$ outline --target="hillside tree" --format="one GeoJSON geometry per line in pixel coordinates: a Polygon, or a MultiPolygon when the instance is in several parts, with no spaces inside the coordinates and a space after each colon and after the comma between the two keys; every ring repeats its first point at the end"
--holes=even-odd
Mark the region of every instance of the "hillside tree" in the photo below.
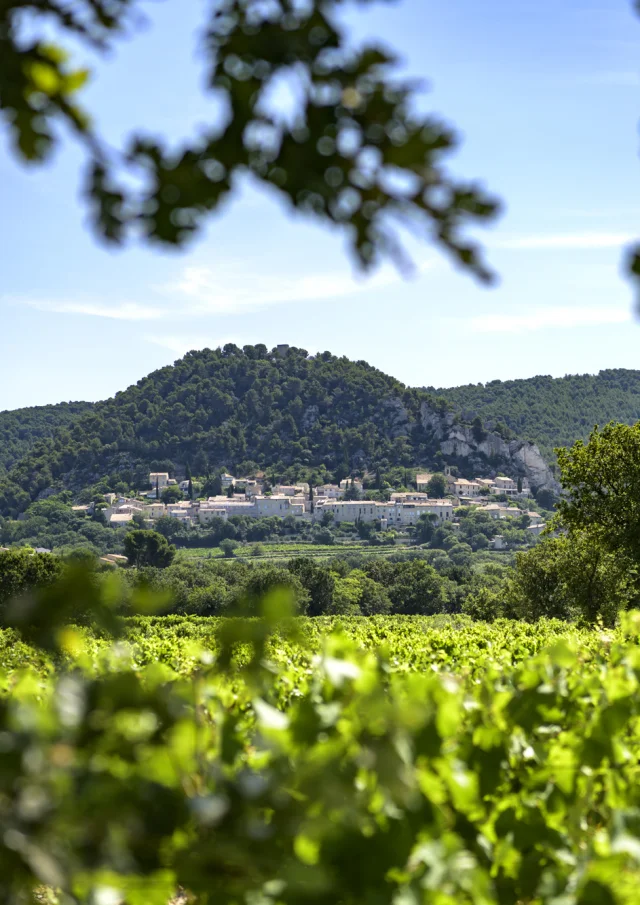
{"type": "Polygon", "coordinates": [[[437,499],[441,499],[445,496],[446,490],[446,480],[444,475],[440,473],[435,473],[430,479],[427,485],[427,493],[430,498],[437,499]]]}
{"type": "Polygon", "coordinates": [[[628,555],[640,564],[640,422],[633,426],[611,423],[600,429],[595,427],[587,443],[578,440],[570,449],[556,449],[564,494],[558,505],[557,525],[573,532],[592,531],[607,549],[628,555]]]}
{"type": "Polygon", "coordinates": [[[174,546],[169,544],[166,538],[158,532],[150,530],[134,530],[127,533],[124,539],[124,548],[129,564],[138,567],[166,568],[170,565],[174,558],[176,550],[174,546]]]}

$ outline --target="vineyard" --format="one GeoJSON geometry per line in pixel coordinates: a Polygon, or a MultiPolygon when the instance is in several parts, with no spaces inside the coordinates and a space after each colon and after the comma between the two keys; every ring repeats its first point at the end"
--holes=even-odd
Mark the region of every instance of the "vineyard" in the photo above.
{"type": "Polygon", "coordinates": [[[616,630],[581,629],[560,622],[476,624],[463,617],[286,618],[276,597],[266,602],[264,619],[217,619],[140,616],[112,623],[105,601],[95,607],[96,628],[62,626],[47,598],[33,604],[28,627],[0,633],[3,691],[0,718],[0,898],[8,903],[30,902],[34,888],[40,901],[94,905],[167,905],[179,891],[197,903],[398,903],[434,905],[606,905],[636,902],[640,879],[640,614],[628,614],[616,630]]]}
{"type": "MultiPolygon", "coordinates": [[[[419,672],[444,672],[474,679],[495,670],[501,673],[559,642],[574,645],[585,663],[606,657],[613,635],[574,627],[558,620],[542,620],[534,625],[502,619],[490,625],[461,616],[410,617],[402,616],[344,617],[297,618],[293,627],[275,628],[269,638],[266,651],[269,661],[286,670],[289,679],[295,678],[295,688],[305,684],[311,666],[330,636],[343,638],[360,650],[375,652],[386,657],[388,671],[396,673],[419,672]]],[[[161,664],[179,676],[188,676],[201,669],[201,653],[218,654],[221,633],[235,625],[239,629],[259,625],[259,619],[235,620],[215,617],[139,616],[125,620],[123,636],[114,648],[109,637],[102,637],[89,630],[76,628],[75,642],[62,656],[52,657],[22,642],[18,633],[10,629],[0,633],[0,657],[7,680],[26,666],[45,676],[54,674],[57,663],[67,669],[78,664],[90,673],[126,668],[137,672],[152,664],[161,664]]]]}
{"type": "MultiPolygon", "coordinates": [[[[341,543],[330,545],[304,543],[286,542],[284,543],[266,543],[250,544],[239,546],[234,552],[235,557],[239,558],[258,559],[265,562],[288,562],[292,557],[301,556],[310,557],[317,560],[325,560],[340,555],[374,555],[378,557],[392,554],[399,549],[391,545],[385,548],[376,548],[372,550],[371,546],[360,543],[341,543]]],[[[219,548],[180,548],[177,561],[189,561],[207,559],[219,559],[224,557],[223,551],[219,548]]]]}

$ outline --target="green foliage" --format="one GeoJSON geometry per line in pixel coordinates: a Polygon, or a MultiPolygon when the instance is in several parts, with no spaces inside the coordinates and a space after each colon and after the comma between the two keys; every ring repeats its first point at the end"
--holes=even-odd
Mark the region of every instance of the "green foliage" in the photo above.
{"type": "Polygon", "coordinates": [[[208,497],[222,495],[222,486],[220,474],[216,474],[207,478],[202,488],[203,496],[208,497]]]}
{"type": "Polygon", "coordinates": [[[414,544],[427,544],[432,540],[435,530],[435,518],[431,515],[424,514],[419,517],[413,537],[414,544]]]}
{"type": "Polygon", "coordinates": [[[539,505],[542,508],[549,511],[554,511],[558,501],[556,496],[553,492],[546,488],[542,488],[536,491],[536,501],[539,505]]]}
{"type": "MultiPolygon", "coordinates": [[[[335,559],[320,563],[302,554],[282,563],[283,569],[274,563],[222,562],[218,560],[202,560],[186,568],[180,561],[164,572],[163,587],[171,591],[179,603],[171,608],[173,612],[200,612],[193,598],[192,589],[196,587],[204,589],[211,583],[217,588],[226,584],[226,596],[229,601],[249,598],[251,613],[256,611],[255,602],[261,588],[264,593],[277,584],[294,588],[296,601],[310,617],[329,614],[368,615],[391,613],[444,613],[456,608],[453,582],[419,559],[388,564],[376,558],[353,564],[335,559]]],[[[483,580],[470,574],[462,578],[459,590],[461,597],[483,585],[483,580]]]]}
{"type": "Polygon", "coordinates": [[[220,548],[223,552],[224,556],[228,558],[232,558],[235,554],[238,547],[238,543],[234,540],[229,538],[224,538],[220,543],[220,548]]]}
{"type": "MultiPolygon", "coordinates": [[[[305,688],[307,671],[324,647],[329,635],[337,631],[362,650],[376,651],[381,646],[387,651],[390,672],[452,672],[473,680],[490,671],[503,673],[524,662],[545,647],[557,644],[560,640],[580,648],[589,661],[606,656],[611,639],[623,640],[624,633],[619,626],[603,636],[592,628],[544,618],[535,623],[498,619],[491,625],[475,622],[463,615],[438,615],[430,617],[393,615],[347,616],[339,615],[297,618],[295,636],[282,628],[273,636],[265,652],[270,662],[289,665],[295,688],[305,688]]],[[[203,664],[197,653],[200,647],[215,656],[220,650],[222,629],[229,623],[234,604],[229,600],[230,607],[222,607],[218,615],[171,615],[129,616],[121,620],[119,647],[111,656],[109,637],[97,630],[76,626],[78,636],[67,641],[70,646],[57,662],[72,665],[86,653],[93,670],[105,671],[130,666],[139,671],[155,663],[185,677],[197,674],[203,664]]],[[[0,629],[0,654],[12,681],[17,678],[16,671],[32,665],[43,673],[51,672],[52,660],[43,661],[39,651],[24,644],[13,654],[17,632],[0,629]]],[[[170,570],[144,570],[133,585],[133,594],[152,588],[164,600],[170,570]]],[[[202,576],[195,576],[193,589],[201,588],[202,576]]],[[[238,585],[232,600],[244,600],[238,585]]],[[[238,663],[247,662],[245,652],[238,652],[238,663]]],[[[118,577],[127,581],[135,573],[125,572],[118,577]]],[[[257,621],[251,617],[247,622],[253,626],[257,621]]],[[[128,600],[132,594],[124,588],[128,600]]]]}
{"type": "Polygon", "coordinates": [[[184,499],[184,495],[177,485],[169,485],[161,491],[161,501],[166,504],[178,502],[184,499]]]}
{"type": "MultiPolygon", "coordinates": [[[[327,547],[315,556],[309,554],[315,547],[291,544],[279,545],[279,551],[256,558],[249,548],[241,548],[233,541],[211,557],[211,551],[198,558],[186,558],[182,552],[167,566],[164,546],[158,551],[155,547],[157,536],[149,543],[150,532],[131,531],[126,535],[133,567],[124,574],[131,589],[148,588],[163,595],[163,613],[216,614],[240,606],[243,600],[257,598],[255,589],[270,583],[274,568],[290,577],[284,583],[288,588],[292,575],[307,614],[314,616],[341,612],[356,615],[412,612],[417,613],[459,612],[466,598],[486,586],[495,587],[504,583],[503,570],[497,570],[499,577],[487,566],[482,570],[469,569],[464,545],[458,544],[439,560],[437,551],[401,551],[384,559],[369,547],[341,547],[342,556],[330,556],[335,547],[327,547]],[[349,579],[344,585],[337,579],[349,579]]],[[[58,557],[48,557],[61,571],[63,561],[58,557]]],[[[26,578],[20,586],[26,591],[35,582],[26,578]]],[[[73,562],[85,561],[88,557],[83,554],[73,562]]],[[[254,603],[249,603],[251,612],[255,611],[254,603]]],[[[93,566],[94,562],[89,554],[88,563],[93,566]]]]}
{"type": "Polygon", "coordinates": [[[427,485],[427,492],[430,498],[439,499],[444,498],[446,491],[446,480],[444,475],[440,473],[437,473],[432,476],[427,485]]]}
{"type": "Polygon", "coordinates": [[[435,569],[426,562],[419,560],[392,564],[379,560],[375,560],[365,566],[365,573],[386,589],[394,612],[409,615],[428,615],[436,613],[446,612],[449,598],[447,582],[441,578],[435,569]]]}
{"type": "Polygon", "coordinates": [[[62,563],[59,558],[48,554],[35,553],[29,549],[14,549],[6,551],[0,551],[0,608],[6,605],[8,601],[30,590],[50,584],[60,576],[62,569],[62,563]]]}
{"type": "Polygon", "coordinates": [[[614,623],[620,611],[637,605],[640,595],[640,532],[638,525],[640,514],[640,427],[611,423],[601,431],[595,428],[586,444],[579,440],[570,450],[557,449],[563,492],[553,526],[564,532],[563,536],[544,541],[531,551],[516,555],[516,571],[505,595],[506,610],[526,619],[535,619],[546,614],[566,618],[581,617],[591,622],[599,619],[608,624],[614,623]]]}
{"type": "Polygon", "coordinates": [[[558,523],[574,531],[592,531],[607,549],[620,551],[630,556],[636,563],[640,563],[640,424],[633,426],[610,423],[601,430],[595,429],[590,436],[588,443],[577,442],[570,450],[558,450],[558,459],[563,487],[567,495],[558,506],[558,523]]]}
{"type": "Polygon", "coordinates": [[[479,443],[483,441],[486,436],[486,432],[484,428],[482,419],[478,416],[475,416],[472,423],[472,427],[474,439],[479,443]]]}
{"type": "Polygon", "coordinates": [[[169,544],[166,538],[158,532],[150,530],[134,530],[127,533],[124,540],[124,548],[130,565],[141,567],[149,566],[155,568],[167,568],[171,563],[175,555],[175,547],[169,544]]]}
{"type": "Polygon", "coordinates": [[[4,545],[28,545],[32,547],[42,547],[59,552],[67,552],[73,549],[89,549],[98,554],[122,551],[122,542],[126,533],[126,529],[113,529],[105,526],[104,518],[98,509],[93,517],[79,517],[72,510],[70,503],[59,496],[30,504],[19,520],[0,519],[0,542],[4,545]]]}
{"type": "Polygon", "coordinates": [[[313,543],[319,545],[332,545],[335,541],[334,535],[331,529],[327,527],[315,526],[313,532],[313,543]]]}
{"type": "Polygon", "coordinates": [[[75,103],[74,96],[87,80],[88,71],[68,67],[68,52],[51,44],[44,26],[45,20],[54,21],[65,30],[89,38],[97,37],[97,32],[102,29],[100,20],[111,20],[110,28],[116,26],[116,20],[106,14],[107,4],[89,2],[83,3],[85,9],[74,14],[54,0],[46,0],[38,5],[38,11],[43,15],[38,37],[31,33],[26,41],[21,39],[20,18],[26,8],[32,10],[31,3],[7,1],[0,10],[0,112],[10,128],[10,133],[15,153],[25,161],[36,162],[45,160],[52,151],[56,135],[55,124],[60,121],[77,134],[85,135],[89,127],[87,116],[75,103]]]}
{"type": "MultiPolygon", "coordinates": [[[[496,520],[491,518],[488,513],[468,508],[461,508],[456,513],[459,519],[459,530],[457,536],[461,542],[467,543],[473,550],[486,549],[490,540],[499,534],[505,535],[505,532],[510,535],[510,539],[513,545],[519,544],[523,545],[536,541],[525,530],[528,523],[528,516],[520,519],[511,519],[505,524],[505,520],[496,520]],[[524,519],[525,524],[521,524],[524,519]]],[[[447,532],[435,532],[434,541],[441,535],[447,532]]]]}
{"type": "Polygon", "coordinates": [[[359,603],[362,595],[362,590],[361,585],[356,576],[348,575],[347,576],[335,578],[330,609],[327,611],[333,615],[356,616],[360,615],[359,603]]]}
{"type": "Polygon", "coordinates": [[[343,230],[359,263],[366,268],[388,254],[401,264],[407,263],[391,227],[394,222],[417,225],[461,265],[484,280],[491,278],[474,244],[463,238],[463,228],[493,218],[498,205],[478,186],[455,180],[443,164],[458,142],[454,131],[435,117],[420,113],[415,83],[398,78],[396,54],[373,42],[356,49],[334,13],[334,0],[314,0],[301,6],[280,0],[268,5],[240,0],[221,0],[208,15],[201,34],[206,85],[227,112],[222,122],[176,147],[140,134],[131,135],[122,151],[104,147],[87,113],[77,108],[74,98],[89,73],[67,66],[68,51],[48,43],[52,21],[57,40],[71,46],[109,47],[139,6],[132,0],[79,0],[71,6],[58,0],[42,0],[35,6],[25,0],[8,0],[0,8],[0,114],[8,125],[17,155],[37,163],[48,158],[58,136],[57,125],[62,122],[81,138],[88,160],[87,194],[93,223],[100,236],[119,244],[133,234],[170,245],[183,244],[199,229],[203,220],[226,201],[243,173],[266,185],[290,207],[343,230]],[[294,69],[300,77],[294,123],[287,124],[271,102],[276,85],[294,69]],[[26,8],[30,13],[29,39],[22,41],[21,16],[26,8]]]}
{"type": "Polygon", "coordinates": [[[296,574],[288,569],[268,566],[251,571],[246,582],[239,593],[239,600],[244,600],[250,614],[260,613],[260,606],[262,601],[275,593],[281,593],[285,595],[296,613],[302,613],[306,612],[309,599],[308,593],[296,574]]]}
{"type": "Polygon", "coordinates": [[[263,620],[152,617],[128,620],[116,645],[106,634],[58,625],[57,671],[45,653],[26,646],[14,630],[0,631],[12,680],[0,700],[0,737],[3,741],[0,781],[0,896],[9,905],[18,905],[44,884],[70,902],[123,901],[136,905],[166,905],[180,887],[198,902],[276,900],[284,905],[410,901],[454,905],[635,904],[640,881],[637,766],[640,755],[640,663],[637,644],[640,614],[629,614],[620,629],[608,634],[543,620],[534,626],[497,621],[487,626],[465,620],[380,617],[336,620],[273,621],[284,611],[284,599],[269,599],[263,620]]]}
{"type": "Polygon", "coordinates": [[[584,618],[592,623],[599,619],[610,625],[615,623],[619,611],[636,604],[638,597],[638,582],[637,567],[627,560],[604,549],[595,537],[584,534],[573,534],[568,537],[562,537],[546,540],[530,551],[516,554],[516,571],[506,596],[507,605],[502,614],[535,620],[543,616],[562,618],[584,618]]]}
{"type": "Polygon", "coordinates": [[[505,604],[504,591],[497,591],[488,587],[481,587],[475,592],[469,595],[462,605],[462,613],[478,621],[490,623],[505,615],[505,604]]]}
{"type": "Polygon", "coordinates": [[[325,614],[331,611],[335,590],[335,577],[329,570],[318,565],[310,558],[302,556],[290,561],[288,566],[289,570],[298,580],[309,596],[309,602],[307,608],[308,615],[315,616],[325,614]]]}
{"type": "Polygon", "coordinates": [[[38,440],[49,438],[62,429],[68,428],[78,416],[90,409],[91,403],[78,402],[18,409],[0,412],[0,474],[9,469],[20,459],[30,451],[38,440]]]}
{"type": "Polygon", "coordinates": [[[393,605],[388,593],[388,590],[359,570],[355,570],[350,573],[350,578],[356,580],[358,585],[358,594],[357,605],[360,613],[365,616],[372,616],[388,614],[392,612],[393,605]]]}
{"type": "Polygon", "coordinates": [[[355,501],[359,500],[361,495],[359,490],[354,486],[353,480],[352,480],[346,490],[343,497],[344,501],[355,501]]]}

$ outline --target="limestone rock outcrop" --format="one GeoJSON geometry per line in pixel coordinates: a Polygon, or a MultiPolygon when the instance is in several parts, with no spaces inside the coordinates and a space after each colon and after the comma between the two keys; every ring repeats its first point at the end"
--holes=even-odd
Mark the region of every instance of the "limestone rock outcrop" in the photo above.
{"type": "Polygon", "coordinates": [[[419,412],[422,427],[433,442],[437,443],[445,459],[469,459],[481,476],[489,470],[495,474],[503,472],[510,476],[527,478],[533,490],[548,489],[557,492],[558,485],[549,466],[534,443],[522,440],[506,440],[495,432],[479,431],[467,424],[461,423],[455,413],[447,411],[440,412],[424,401],[419,412]]]}

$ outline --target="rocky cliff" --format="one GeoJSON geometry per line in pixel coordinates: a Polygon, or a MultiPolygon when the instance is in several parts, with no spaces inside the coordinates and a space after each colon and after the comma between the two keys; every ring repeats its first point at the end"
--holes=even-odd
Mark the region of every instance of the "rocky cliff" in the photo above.
{"type": "Polygon", "coordinates": [[[439,412],[424,401],[420,409],[421,425],[435,446],[436,444],[446,459],[467,459],[479,476],[484,476],[488,468],[493,474],[502,472],[514,477],[526,477],[534,490],[547,489],[556,492],[560,487],[535,443],[522,440],[506,440],[497,433],[477,430],[471,426],[460,422],[458,416],[452,412],[439,412]]]}

